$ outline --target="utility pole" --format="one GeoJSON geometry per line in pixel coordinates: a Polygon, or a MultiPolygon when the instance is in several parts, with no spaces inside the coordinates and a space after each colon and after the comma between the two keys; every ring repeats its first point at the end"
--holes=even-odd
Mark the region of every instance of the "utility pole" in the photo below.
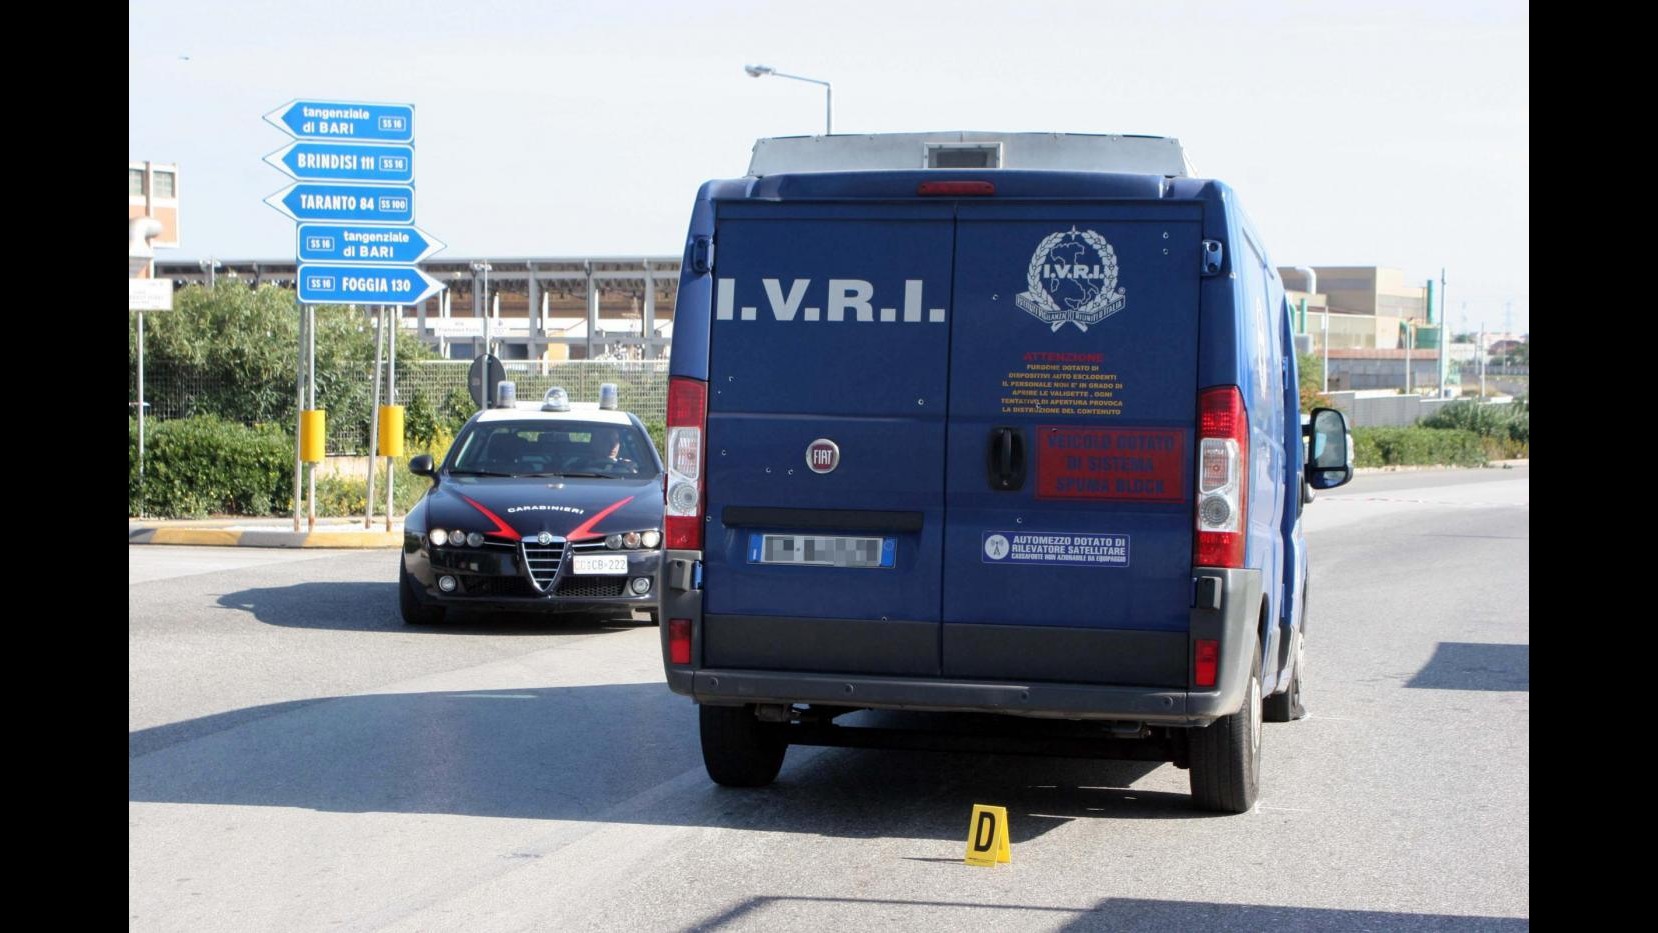
{"type": "Polygon", "coordinates": [[[1480,399],[1483,403],[1486,396],[1486,363],[1485,340],[1485,328],[1482,320],[1479,335],[1479,340],[1477,348],[1479,362],[1480,382],[1480,399]]]}

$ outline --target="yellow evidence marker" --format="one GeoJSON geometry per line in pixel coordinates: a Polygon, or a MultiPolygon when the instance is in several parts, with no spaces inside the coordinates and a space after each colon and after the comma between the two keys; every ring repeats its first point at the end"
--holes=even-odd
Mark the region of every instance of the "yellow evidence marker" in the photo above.
{"type": "Polygon", "coordinates": [[[965,857],[966,864],[981,867],[992,867],[998,863],[1010,863],[1009,824],[1006,807],[975,804],[971,817],[965,857]]]}

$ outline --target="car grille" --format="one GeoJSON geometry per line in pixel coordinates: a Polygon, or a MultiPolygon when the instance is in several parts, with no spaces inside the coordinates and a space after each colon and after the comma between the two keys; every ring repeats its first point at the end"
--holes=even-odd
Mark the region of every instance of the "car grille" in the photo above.
{"type": "Polygon", "coordinates": [[[566,577],[558,586],[556,595],[572,597],[617,597],[625,595],[628,581],[625,576],[607,577],[566,577]]]}
{"type": "Polygon", "coordinates": [[[546,592],[557,576],[564,550],[564,542],[561,538],[548,545],[542,545],[526,537],[521,544],[527,573],[539,592],[546,592]]]}

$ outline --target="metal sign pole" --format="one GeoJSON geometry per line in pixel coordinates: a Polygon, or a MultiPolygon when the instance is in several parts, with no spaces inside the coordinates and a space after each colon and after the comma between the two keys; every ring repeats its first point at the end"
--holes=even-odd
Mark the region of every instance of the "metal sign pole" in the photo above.
{"type": "MultiPolygon", "coordinates": [[[[314,410],[316,406],[316,378],[315,337],[316,323],[314,306],[307,305],[309,324],[307,335],[309,366],[309,407],[314,410]]],[[[309,485],[307,515],[307,531],[314,531],[316,522],[316,475],[319,464],[312,464],[309,471],[309,485]]],[[[324,439],[324,451],[327,443],[324,439]]]]}
{"type": "Polygon", "coordinates": [[[303,471],[302,442],[305,401],[305,389],[306,307],[296,299],[296,309],[299,315],[298,339],[296,346],[296,387],[297,395],[296,408],[295,461],[293,503],[293,530],[297,533],[300,529],[301,510],[303,506],[302,491],[303,471]]]}
{"type": "Polygon", "coordinates": [[[144,341],[145,337],[144,312],[140,309],[137,313],[137,353],[138,361],[137,384],[138,412],[138,462],[139,486],[138,517],[142,518],[145,513],[145,407],[144,384],[144,341]]]}
{"type": "Polygon", "coordinates": [[[371,528],[374,501],[376,464],[378,446],[378,414],[380,406],[381,338],[384,331],[382,320],[384,316],[384,307],[377,307],[374,327],[375,339],[375,348],[373,370],[373,382],[371,411],[367,485],[364,526],[365,530],[371,528]]]}
{"type": "MultiPolygon", "coordinates": [[[[401,319],[401,307],[394,305],[387,308],[388,356],[386,395],[387,405],[396,405],[395,374],[395,346],[401,319]]],[[[392,529],[394,480],[393,460],[392,456],[386,456],[386,491],[385,530],[390,533],[392,529]]]]}

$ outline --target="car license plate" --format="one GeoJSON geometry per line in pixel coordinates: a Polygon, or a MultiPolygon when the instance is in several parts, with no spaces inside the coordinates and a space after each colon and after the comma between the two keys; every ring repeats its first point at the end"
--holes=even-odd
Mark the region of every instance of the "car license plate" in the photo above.
{"type": "Polygon", "coordinates": [[[571,573],[578,575],[626,575],[628,571],[628,560],[626,555],[573,555],[571,573]]]}
{"type": "Polygon", "coordinates": [[[811,535],[750,534],[748,557],[750,563],[841,567],[846,568],[891,568],[895,565],[896,538],[811,535]]]}

